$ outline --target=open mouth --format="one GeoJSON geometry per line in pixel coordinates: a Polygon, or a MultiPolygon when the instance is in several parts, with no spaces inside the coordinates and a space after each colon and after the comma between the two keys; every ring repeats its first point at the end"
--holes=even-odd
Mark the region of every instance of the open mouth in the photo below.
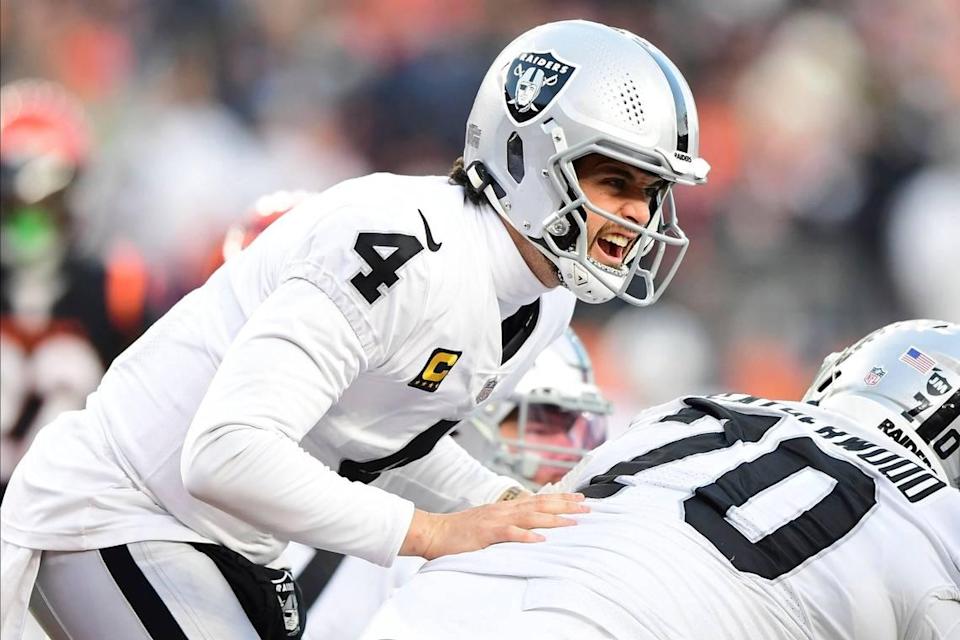
{"type": "Polygon", "coordinates": [[[636,240],[615,232],[605,234],[597,239],[596,244],[600,251],[599,261],[609,266],[617,267],[621,266],[625,257],[628,254],[631,243],[636,240]]]}

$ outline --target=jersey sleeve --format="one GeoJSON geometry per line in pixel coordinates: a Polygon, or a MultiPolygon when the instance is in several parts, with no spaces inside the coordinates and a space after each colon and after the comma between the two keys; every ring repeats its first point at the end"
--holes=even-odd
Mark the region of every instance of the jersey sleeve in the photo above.
{"type": "Polygon", "coordinates": [[[273,534],[313,546],[356,556],[387,566],[397,554],[413,517],[413,503],[373,487],[346,480],[301,449],[299,441],[339,398],[342,392],[369,366],[369,353],[337,305],[322,291],[306,280],[295,278],[283,284],[257,308],[229,348],[189,428],[181,457],[181,470],[185,486],[192,495],[273,534]]]}
{"type": "Polygon", "coordinates": [[[427,456],[406,466],[384,473],[376,485],[413,501],[418,508],[434,512],[451,512],[494,502],[509,488],[520,486],[519,482],[507,476],[497,474],[485,467],[458,444],[448,435],[443,437],[427,456]]]}
{"type": "Polygon", "coordinates": [[[349,204],[338,206],[327,204],[314,225],[286,259],[278,278],[281,283],[296,279],[306,280],[325,293],[342,314],[369,356],[371,369],[388,359],[408,341],[409,337],[422,328],[424,301],[430,298],[433,285],[432,273],[436,270],[417,235],[423,229],[416,211],[401,207],[389,215],[368,206],[349,204]]]}

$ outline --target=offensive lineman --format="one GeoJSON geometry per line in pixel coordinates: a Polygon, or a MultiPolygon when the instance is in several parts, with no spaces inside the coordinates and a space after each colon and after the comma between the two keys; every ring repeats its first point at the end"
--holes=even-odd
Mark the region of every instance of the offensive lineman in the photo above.
{"type": "Polygon", "coordinates": [[[291,540],[389,565],[398,554],[432,558],[505,540],[540,541],[529,529],[572,524],[557,514],[586,511],[576,495],[541,496],[478,507],[520,493],[514,480],[488,472],[445,435],[458,420],[505,390],[568,322],[575,297],[599,303],[617,296],[637,305],[654,303],[675,272],[687,244],[672,206],[671,185],[704,183],[709,166],[698,155],[698,125],[693,97],[678,70],[659,50],[631,33],[577,20],[546,25],[521,36],[501,53],[484,79],[468,122],[463,165],[453,186],[444,178],[376,175],[345,182],[301,204],[180,302],[113,363],[84,411],[64,414],[43,431],[12,478],[2,510],[3,637],[16,638],[38,573],[35,601],[55,613],[54,637],[298,637],[302,630],[290,574],[266,567],[291,540]],[[450,515],[430,513],[369,483],[392,476],[431,493],[450,515]],[[618,61],[616,67],[598,63],[600,56],[618,61]]]}
{"type": "Polygon", "coordinates": [[[546,542],[529,547],[508,543],[431,562],[380,611],[362,638],[425,639],[441,638],[555,639],[830,640],[954,640],[960,637],[960,357],[960,325],[918,319],[886,326],[827,360],[804,398],[810,404],[769,400],[737,394],[681,398],[641,413],[624,435],[597,448],[558,485],[561,490],[578,490],[587,495],[592,511],[577,517],[578,527],[545,531],[546,542]]]}

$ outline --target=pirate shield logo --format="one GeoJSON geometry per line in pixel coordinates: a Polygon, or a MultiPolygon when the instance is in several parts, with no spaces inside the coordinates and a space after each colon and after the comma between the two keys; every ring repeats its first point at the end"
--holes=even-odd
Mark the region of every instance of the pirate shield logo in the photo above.
{"type": "Polygon", "coordinates": [[[279,607],[283,617],[283,624],[287,637],[301,637],[301,623],[299,593],[299,588],[290,572],[285,570],[273,570],[281,573],[280,577],[271,580],[275,588],[279,607]]]}
{"type": "Polygon", "coordinates": [[[518,125],[535,118],[550,105],[577,69],[574,65],[558,60],[553,54],[545,52],[530,52],[519,55],[508,67],[505,83],[505,98],[509,114],[518,125]]]}

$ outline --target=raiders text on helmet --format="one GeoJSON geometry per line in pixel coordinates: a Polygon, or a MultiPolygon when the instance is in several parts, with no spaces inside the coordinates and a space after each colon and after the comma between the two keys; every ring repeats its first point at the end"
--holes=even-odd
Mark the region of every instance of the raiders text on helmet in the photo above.
{"type": "Polygon", "coordinates": [[[554,263],[565,286],[586,302],[599,303],[618,296],[636,306],[656,302],[675,273],[689,242],[678,224],[670,186],[674,184],[703,184],[710,166],[698,155],[699,129],[696,107],[687,83],[672,62],[649,42],[629,32],[586,21],[569,21],[542,25],[522,35],[502,51],[484,78],[468,120],[464,160],[472,186],[482,191],[495,209],[554,263]],[[594,205],[582,192],[572,162],[589,154],[599,154],[659,176],[668,184],[651,202],[651,220],[644,226],[594,205]],[[637,235],[620,268],[603,265],[590,258],[584,211],[592,211],[637,235]]]}

